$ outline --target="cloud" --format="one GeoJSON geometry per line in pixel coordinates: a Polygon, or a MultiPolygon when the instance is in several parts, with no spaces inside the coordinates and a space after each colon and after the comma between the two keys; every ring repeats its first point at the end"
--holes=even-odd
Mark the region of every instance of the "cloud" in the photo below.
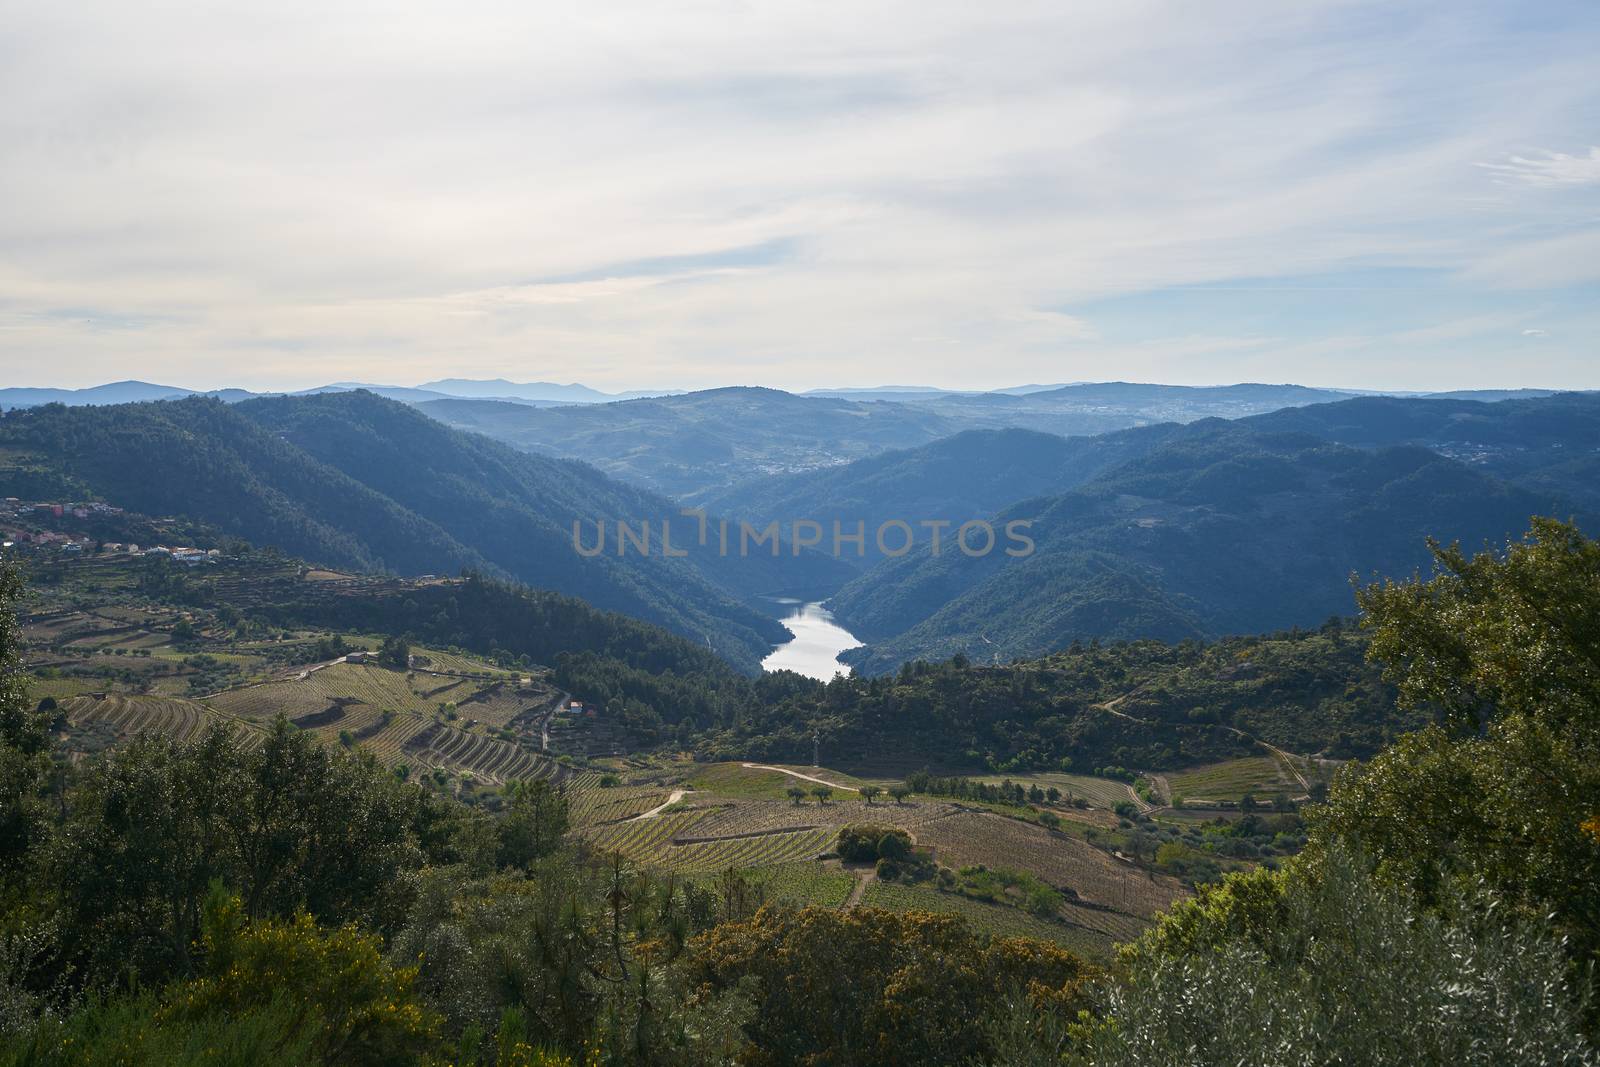
{"type": "Polygon", "coordinates": [[[1536,328],[1531,328],[1522,330],[1522,336],[1533,338],[1544,338],[1549,336],[1548,331],[1536,328]]]}
{"type": "Polygon", "coordinates": [[[1498,176],[1497,180],[1544,187],[1559,186],[1575,186],[1600,184],[1600,147],[1591,147],[1587,155],[1575,156],[1563,153],[1547,152],[1538,157],[1511,156],[1504,162],[1477,164],[1498,176]]]}
{"type": "MultiPolygon", "coordinates": [[[[1534,152],[1525,146],[1588,144],[1574,120],[1600,105],[1591,69],[1594,7],[1558,1],[1538,26],[1489,5],[1396,5],[1376,0],[1234,1],[1228,18],[1179,0],[1103,4],[871,0],[828,11],[793,2],[582,5],[476,0],[449,6],[316,2],[131,5],[86,0],[8,10],[0,68],[0,373],[10,382],[78,384],[145,374],[195,385],[296,386],[334,378],[402,381],[454,376],[583,378],[598,386],[831,385],[924,379],[954,386],[1123,376],[1122,358],[1144,377],[1211,381],[1263,376],[1265,335],[1306,354],[1306,378],[1342,379],[1348,326],[1262,327],[1245,309],[1173,326],[1132,313],[1113,331],[1093,305],[1110,293],[1137,299],[1176,287],[1359,273],[1378,267],[1437,269],[1491,313],[1518,319],[1531,288],[1596,284],[1571,200],[1510,191],[1572,182],[1594,156],[1534,152]],[[139,329],[95,329],[49,311],[81,306],[139,329]]],[[[1382,376],[1434,342],[1405,332],[1461,317],[1432,292],[1406,295],[1411,323],[1394,326],[1391,358],[1361,371],[1382,376]]],[[[1564,324],[1550,351],[1594,335],[1564,324]]]]}

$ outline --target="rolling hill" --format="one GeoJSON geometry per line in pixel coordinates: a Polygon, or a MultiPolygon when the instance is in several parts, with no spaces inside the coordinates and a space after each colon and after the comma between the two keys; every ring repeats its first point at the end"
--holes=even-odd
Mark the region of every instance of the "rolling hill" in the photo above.
{"type": "Polygon", "coordinates": [[[438,400],[423,405],[429,414],[453,426],[485,434],[526,450],[581,459],[619,478],[690,503],[726,506],[729,489],[757,478],[824,470],[892,450],[914,448],[969,429],[1025,429],[1060,435],[1092,435],[1159,422],[1186,422],[1208,417],[1240,417],[1292,405],[1343,399],[1351,394],[1302,387],[1251,384],[1217,387],[1190,387],[1105,383],[1059,387],[1020,395],[1005,393],[958,394],[916,390],[829,391],[800,396],[765,388],[727,388],[623,402],[543,410],[479,400],[438,400]]]}
{"type": "Polygon", "coordinates": [[[528,451],[581,459],[613,476],[692,504],[751,476],[828,467],[888,450],[927,443],[962,428],[945,419],[913,407],[794,395],[771,389],[738,387],[605,404],[539,409],[478,400],[444,400],[422,405],[427,414],[457,428],[479,432],[528,451]]]}

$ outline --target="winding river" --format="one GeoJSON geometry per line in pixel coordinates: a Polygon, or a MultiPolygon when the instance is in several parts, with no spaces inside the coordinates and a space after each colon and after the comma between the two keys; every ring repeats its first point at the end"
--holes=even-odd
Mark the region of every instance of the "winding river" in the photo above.
{"type": "Polygon", "coordinates": [[[847,675],[851,673],[849,666],[838,661],[837,654],[862,643],[834,622],[831,614],[820,603],[783,600],[790,610],[780,621],[795,636],[792,640],[777,647],[762,663],[763,668],[770,671],[785,669],[824,681],[831,680],[836,673],[847,675]]]}

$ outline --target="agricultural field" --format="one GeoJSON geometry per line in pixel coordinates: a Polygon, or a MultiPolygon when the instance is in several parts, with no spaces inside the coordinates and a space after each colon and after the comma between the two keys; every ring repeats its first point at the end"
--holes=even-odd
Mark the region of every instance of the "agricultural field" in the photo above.
{"type": "Polygon", "coordinates": [[[1053,941],[1086,954],[1102,956],[1109,953],[1113,940],[1097,931],[1039,918],[1015,907],[980,902],[953,893],[943,892],[928,885],[913,885],[875,880],[868,885],[861,905],[899,912],[924,911],[959,915],[966,919],[974,930],[994,936],[1011,937],[1029,937],[1053,941]]]}
{"type": "Polygon", "coordinates": [[[181,742],[194,741],[213,723],[226,723],[238,731],[241,744],[257,733],[247,725],[220,715],[205,706],[192,701],[120,694],[109,694],[103,698],[80,696],[64,701],[59,709],[66,723],[63,741],[69,751],[81,754],[96,752],[116,741],[153,730],[181,742]]]}
{"type": "Polygon", "coordinates": [[[500,729],[519,716],[546,706],[556,695],[544,687],[522,688],[512,683],[514,676],[507,675],[498,680],[481,680],[424,672],[404,672],[367,664],[335,663],[314,669],[311,665],[295,669],[286,677],[274,681],[222,691],[206,697],[207,702],[231,714],[250,719],[268,719],[281,712],[293,720],[323,710],[337,702],[351,702],[397,713],[406,712],[431,718],[446,704],[465,726],[480,723],[500,729]]]}
{"type": "Polygon", "coordinates": [[[695,805],[717,804],[717,809],[708,814],[702,833],[709,835],[731,835],[815,826],[839,827],[850,824],[871,823],[895,826],[907,830],[916,840],[923,825],[945,817],[957,809],[935,798],[916,798],[904,804],[880,803],[869,805],[859,799],[830,801],[825,805],[818,805],[814,799],[800,805],[787,801],[736,799],[696,792],[688,796],[695,805]]]}
{"type": "Polygon", "coordinates": [[[619,822],[655,808],[666,802],[669,796],[666,790],[657,786],[618,786],[606,787],[597,785],[599,775],[587,774],[571,780],[566,784],[569,809],[569,821],[574,828],[583,828],[619,822]]]}
{"type": "Polygon", "coordinates": [[[692,872],[755,868],[814,859],[830,851],[837,837],[837,830],[829,827],[818,827],[807,830],[776,831],[731,837],[709,838],[675,838],[661,859],[671,869],[692,872]]]}
{"type": "Polygon", "coordinates": [[[1281,759],[1274,754],[1227,761],[1165,775],[1172,795],[1183,797],[1186,802],[1211,803],[1225,802],[1236,804],[1247,794],[1253,794],[1258,801],[1266,802],[1276,795],[1301,798],[1307,791],[1295,772],[1310,782],[1327,781],[1336,765],[1331,761],[1319,761],[1297,756],[1281,759]]]}
{"type": "Polygon", "coordinates": [[[207,699],[213,706],[244,718],[269,719],[281,712],[292,719],[325,709],[336,700],[350,700],[382,710],[407,711],[430,717],[437,707],[423,700],[408,681],[405,673],[372,666],[337,663],[317,670],[303,669],[288,679],[213,694],[207,699]]]}
{"type": "Polygon", "coordinates": [[[503,669],[483,659],[459,653],[429,649],[417,649],[414,656],[414,665],[419,669],[447,675],[480,676],[487,678],[516,678],[520,672],[503,669]]]}
{"type": "Polygon", "coordinates": [[[28,679],[28,695],[31,700],[36,701],[51,698],[62,701],[92,692],[103,691],[106,687],[105,679],[68,674],[57,676],[43,677],[35,676],[28,679]]]}
{"type": "Polygon", "coordinates": [[[710,834],[700,826],[709,813],[707,809],[689,809],[597,827],[582,834],[585,840],[597,850],[620,853],[632,861],[655,868],[690,873],[763,867],[814,859],[830,850],[838,832],[830,827],[782,828],[733,834],[710,834]]]}
{"type": "Polygon", "coordinates": [[[837,908],[845,905],[854,886],[855,878],[837,866],[815,861],[768,866],[752,873],[748,879],[763,889],[768,900],[783,901],[803,906],[808,905],[837,908]]]}
{"type": "MultiPolygon", "coordinates": [[[[762,766],[746,766],[737,762],[707,764],[696,769],[688,781],[695,790],[725,796],[758,799],[786,800],[788,788],[798,787],[809,791],[821,784],[762,766]]],[[[838,802],[854,796],[854,791],[866,782],[834,770],[811,767],[789,766],[787,770],[827,781],[834,790],[833,801],[838,802]]]]}
{"type": "Polygon", "coordinates": [[[1013,869],[1028,873],[1057,888],[1069,889],[1088,902],[1119,911],[1145,921],[1186,894],[1180,882],[1164,875],[1153,875],[1121,861],[1075,837],[992,813],[962,812],[926,824],[917,835],[917,844],[931,846],[940,865],[953,868],[982,865],[995,869],[1013,869]]]}
{"type": "Polygon", "coordinates": [[[1120,803],[1129,802],[1132,798],[1126,783],[1112,779],[1068,773],[1047,772],[1032,774],[990,775],[975,779],[986,784],[996,785],[1008,780],[1028,786],[1036,784],[1045,789],[1052,787],[1058,788],[1066,799],[1081,797],[1095,807],[1110,810],[1120,803]]]}
{"type": "Polygon", "coordinates": [[[439,723],[433,723],[414,734],[403,744],[405,757],[418,763],[459,775],[471,775],[474,779],[488,784],[499,785],[509,781],[561,777],[565,769],[559,764],[520,745],[450,727],[439,723]]]}
{"type": "Polygon", "coordinates": [[[559,694],[536,684],[530,687],[521,687],[514,675],[486,683],[446,677],[430,677],[419,674],[415,684],[420,688],[425,687],[426,699],[455,702],[457,714],[464,720],[502,729],[508,727],[513,721],[532,712],[547,709],[560,698],[559,694]],[[431,679],[443,685],[451,682],[440,696],[440,686],[427,686],[431,679]]]}

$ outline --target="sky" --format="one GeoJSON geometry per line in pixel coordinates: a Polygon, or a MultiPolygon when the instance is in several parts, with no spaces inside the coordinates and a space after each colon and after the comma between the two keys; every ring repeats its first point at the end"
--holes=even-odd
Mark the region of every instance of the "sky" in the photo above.
{"type": "Polygon", "coordinates": [[[133,378],[192,388],[288,389],[346,380],[408,385],[443,377],[578,381],[607,390],[753,384],[792,388],[920,384],[963,389],[1110,379],[1196,384],[1259,381],[1380,389],[1600,386],[1600,5],[1588,0],[1502,3],[1335,0],[1043,2],[507,2],[0,2],[0,385],[82,386],[133,378]]]}

